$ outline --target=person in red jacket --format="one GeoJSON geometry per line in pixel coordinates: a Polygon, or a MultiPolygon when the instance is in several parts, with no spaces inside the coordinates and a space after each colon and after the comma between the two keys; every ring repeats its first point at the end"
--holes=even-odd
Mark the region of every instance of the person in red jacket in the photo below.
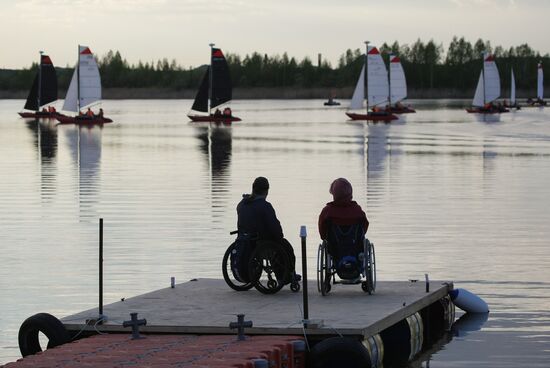
{"type": "Polygon", "coordinates": [[[332,182],[329,192],[333,195],[333,201],[326,204],[319,216],[318,224],[320,237],[324,240],[328,239],[329,224],[344,226],[349,225],[362,224],[365,234],[369,226],[369,222],[365,213],[357,202],[352,200],[352,186],[349,181],[344,178],[338,178],[332,182]]]}

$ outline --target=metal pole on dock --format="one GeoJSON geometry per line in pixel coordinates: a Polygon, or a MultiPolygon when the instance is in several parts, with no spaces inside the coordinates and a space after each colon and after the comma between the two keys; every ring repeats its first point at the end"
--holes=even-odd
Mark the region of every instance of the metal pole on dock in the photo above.
{"type": "Polygon", "coordinates": [[[300,231],[301,242],[302,256],[302,274],[303,296],[303,314],[304,326],[309,319],[308,306],[308,289],[307,268],[306,245],[306,241],[307,235],[306,226],[301,226],[300,231]]]}
{"type": "Polygon", "coordinates": [[[103,218],[100,218],[99,221],[99,318],[103,318],[103,218]]]}

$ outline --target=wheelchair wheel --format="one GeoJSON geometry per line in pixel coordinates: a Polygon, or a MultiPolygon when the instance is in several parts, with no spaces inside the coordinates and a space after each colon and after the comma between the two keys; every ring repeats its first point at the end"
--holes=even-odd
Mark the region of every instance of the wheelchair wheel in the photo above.
{"type": "Polygon", "coordinates": [[[318,251],[317,268],[317,279],[318,291],[324,296],[328,294],[331,288],[330,282],[331,276],[331,272],[330,261],[325,241],[323,243],[319,245],[318,251]]]}
{"type": "Polygon", "coordinates": [[[370,295],[373,294],[376,288],[376,272],[375,253],[374,246],[367,238],[365,241],[365,248],[364,255],[366,280],[362,284],[362,289],[370,295]]]}
{"type": "Polygon", "coordinates": [[[242,282],[236,279],[233,274],[231,267],[230,257],[233,250],[235,246],[235,242],[229,246],[224,255],[222,262],[222,271],[224,279],[228,286],[237,291],[245,291],[250,289],[254,286],[254,282],[242,282]]]}
{"type": "Polygon", "coordinates": [[[281,245],[275,242],[263,241],[258,243],[256,248],[251,255],[249,267],[249,273],[251,280],[254,280],[253,286],[262,293],[267,294],[273,294],[282,289],[285,284],[285,279],[290,277],[291,269],[291,261],[281,245]]]}

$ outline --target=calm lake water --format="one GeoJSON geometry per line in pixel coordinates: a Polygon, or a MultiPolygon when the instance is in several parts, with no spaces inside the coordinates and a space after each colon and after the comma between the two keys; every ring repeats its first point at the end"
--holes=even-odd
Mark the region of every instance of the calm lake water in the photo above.
{"type": "Polygon", "coordinates": [[[179,283],[195,277],[221,277],[220,261],[236,226],[235,206],[257,175],[267,176],[272,184],[268,200],[274,205],[288,239],[298,247],[300,225],[308,226],[308,264],[315,265],[318,238],[316,220],[323,205],[332,199],[327,189],[334,178],[345,176],[354,185],[354,198],[364,207],[371,222],[368,236],[376,245],[379,280],[422,279],[427,272],[432,280],[450,280],[486,299],[491,309],[488,321],[452,332],[411,365],[417,367],[549,367],[550,355],[550,109],[529,109],[484,119],[460,109],[467,101],[412,101],[419,111],[388,125],[346,121],[345,108],[323,107],[321,100],[263,101],[235,101],[233,109],[243,122],[221,127],[189,123],[185,115],[192,101],[105,101],[102,107],[116,123],[99,127],[56,126],[53,122],[30,122],[16,116],[24,101],[0,100],[0,293],[0,364],[18,359],[17,331],[25,318],[42,311],[61,317],[97,306],[97,266],[98,218],[105,220],[105,303],[168,286],[172,275],[179,283]]]}

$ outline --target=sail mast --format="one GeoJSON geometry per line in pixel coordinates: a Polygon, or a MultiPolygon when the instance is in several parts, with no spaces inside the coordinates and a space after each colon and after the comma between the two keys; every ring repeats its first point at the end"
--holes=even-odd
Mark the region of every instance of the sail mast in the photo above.
{"type": "Polygon", "coordinates": [[[365,64],[365,77],[363,81],[365,86],[365,89],[366,93],[364,94],[366,98],[366,112],[368,115],[368,85],[367,81],[368,75],[368,46],[370,42],[368,40],[364,42],[366,45],[365,64]]]}
{"type": "Polygon", "coordinates": [[[485,77],[486,79],[485,63],[486,51],[484,52],[482,52],[482,59],[483,64],[482,68],[483,76],[483,99],[484,107],[487,103],[486,98],[486,83],[485,77]]]}
{"type": "Polygon", "coordinates": [[[388,74],[388,81],[389,85],[388,92],[388,101],[390,109],[391,109],[392,103],[391,97],[392,95],[392,89],[391,76],[392,70],[391,63],[393,58],[393,54],[389,54],[388,74]]]}
{"type": "Polygon", "coordinates": [[[77,111],[80,115],[80,45],[78,45],[78,55],[76,68],[77,76],[76,84],[77,90],[77,111]]]}
{"type": "Polygon", "coordinates": [[[43,51],[39,51],[40,57],[38,69],[38,84],[37,103],[37,111],[41,110],[40,109],[41,101],[41,91],[42,85],[41,87],[42,81],[42,57],[43,51]]]}
{"type": "Polygon", "coordinates": [[[213,62],[212,64],[213,52],[213,48],[215,45],[214,43],[210,43],[209,46],[211,47],[210,58],[209,78],[208,100],[208,115],[212,114],[211,113],[212,91],[212,80],[213,74],[212,70],[213,62]]]}

